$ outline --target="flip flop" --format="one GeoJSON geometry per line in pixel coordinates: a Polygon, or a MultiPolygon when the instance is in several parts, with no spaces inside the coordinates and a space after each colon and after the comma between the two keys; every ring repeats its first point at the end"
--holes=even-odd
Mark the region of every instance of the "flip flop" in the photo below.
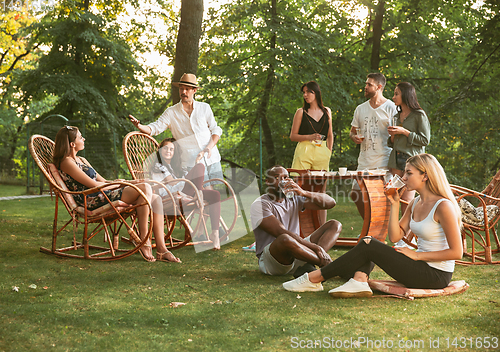
{"type": "Polygon", "coordinates": [[[175,257],[171,252],[168,251],[166,252],[161,253],[157,251],[156,256],[156,260],[159,261],[173,263],[181,263],[181,261],[180,259],[175,257]],[[175,260],[169,260],[165,258],[164,257],[169,254],[172,254],[172,256],[174,256],[175,260]]]}

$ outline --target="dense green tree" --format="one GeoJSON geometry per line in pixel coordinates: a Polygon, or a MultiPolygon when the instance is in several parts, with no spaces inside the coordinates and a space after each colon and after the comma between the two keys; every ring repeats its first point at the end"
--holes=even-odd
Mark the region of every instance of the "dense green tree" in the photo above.
{"type": "Polygon", "coordinates": [[[500,167],[500,142],[498,138],[500,131],[500,123],[498,118],[500,111],[500,104],[498,93],[500,90],[500,5],[497,1],[487,1],[476,15],[482,19],[476,25],[469,23],[473,30],[468,34],[474,38],[472,49],[468,47],[464,56],[460,56],[463,60],[455,63],[456,67],[453,79],[448,87],[449,94],[438,107],[437,111],[441,117],[439,127],[443,137],[439,152],[450,161],[448,165],[457,183],[480,189],[485,186],[500,167]]]}
{"type": "Polygon", "coordinates": [[[90,8],[89,1],[80,2],[64,1],[38,23],[34,24],[32,28],[33,42],[50,47],[49,52],[41,57],[36,68],[32,70],[25,71],[20,82],[24,101],[39,100],[51,94],[58,97],[57,105],[48,114],[59,113],[72,120],[83,118],[90,122],[95,123],[117,125],[116,117],[121,113],[124,94],[120,92],[133,84],[137,84],[134,77],[134,72],[140,69],[126,43],[116,33],[118,28],[108,27],[109,23],[102,15],[93,13],[90,8]]]}
{"type": "MultiPolygon", "coordinates": [[[[109,131],[107,140],[118,139],[132,126],[122,117],[130,113],[137,114],[145,122],[155,119],[171,101],[165,95],[170,79],[149,68],[142,69],[133,58],[154,48],[164,55],[166,65],[177,64],[174,80],[187,70],[198,74],[202,88],[197,94],[199,99],[210,103],[225,133],[219,143],[223,155],[254,170],[259,171],[259,129],[262,128],[265,168],[274,163],[290,166],[295,146],[288,138],[294,113],[302,104],[301,83],[315,79],[321,86],[325,105],[332,108],[334,130],[337,135],[331,167],[346,166],[355,167],[358,149],[347,137],[354,108],[364,100],[363,89],[366,73],[380,70],[388,79],[385,95],[391,99],[394,86],[401,81],[408,81],[415,85],[421,105],[427,111],[432,127],[432,140],[427,150],[436,155],[446,168],[452,182],[475,188],[483,186],[500,165],[498,133],[500,33],[498,1],[457,0],[446,2],[431,0],[361,0],[355,1],[313,0],[243,0],[222,5],[219,10],[209,9],[208,19],[199,27],[202,0],[184,0],[182,4],[196,7],[183,14],[176,13],[168,0],[92,1],[66,1],[17,38],[31,38],[19,47],[4,46],[6,29],[0,33],[2,44],[1,58],[2,97],[0,119],[15,127],[3,128],[0,132],[13,135],[25,117],[32,118],[30,111],[37,114],[61,113],[75,120],[87,120],[88,131],[109,131]],[[126,23],[120,18],[127,6],[144,13],[146,20],[142,22],[134,18],[126,23]],[[194,35],[184,53],[174,43],[185,43],[182,31],[194,35]],[[194,64],[200,27],[204,29],[199,52],[199,69],[194,64]],[[169,29],[163,30],[156,28],[156,19],[161,19],[169,29]],[[41,54],[34,68],[28,65],[34,54],[41,54]],[[184,29],[180,24],[184,15],[191,21],[184,29]],[[24,72],[21,82],[16,80],[17,69],[24,72]],[[55,105],[43,103],[45,98],[54,99],[55,105]],[[364,10],[368,17],[360,16],[359,10],[364,10]],[[23,100],[16,99],[21,92],[23,100]]],[[[111,142],[105,149],[111,152],[111,142]]]]}
{"type": "MultiPolygon", "coordinates": [[[[197,74],[199,51],[199,43],[202,31],[203,9],[203,0],[182,0],[180,15],[179,31],[177,36],[175,58],[174,74],[171,81],[179,81],[183,73],[190,73],[197,74]]],[[[172,99],[174,104],[180,101],[178,89],[172,86],[171,91],[172,99]]]]}
{"type": "Polygon", "coordinates": [[[22,70],[31,68],[36,57],[32,53],[36,49],[36,45],[29,45],[27,35],[27,33],[23,32],[23,28],[29,26],[33,19],[27,11],[19,11],[17,12],[9,12],[0,14],[0,94],[1,98],[0,103],[0,172],[7,176],[12,176],[18,169],[15,160],[15,154],[24,120],[29,110],[19,105],[18,100],[19,91],[15,89],[13,82],[18,72],[22,70]]]}
{"type": "MultiPolygon", "coordinates": [[[[34,23],[27,29],[31,38],[30,44],[46,48],[33,69],[23,71],[16,83],[23,94],[21,103],[28,106],[34,102],[42,101],[48,97],[56,97],[55,106],[37,119],[44,120],[47,115],[60,114],[81,127],[86,133],[87,142],[86,155],[99,170],[107,177],[117,176],[119,170],[116,158],[121,139],[129,125],[125,118],[130,111],[128,99],[141,97],[140,84],[136,77],[136,73],[141,73],[141,68],[136,61],[129,45],[130,40],[122,34],[117,17],[124,12],[123,2],[87,1],[74,1],[68,0],[60,2],[39,21],[34,23]]],[[[137,106],[136,98],[130,106],[137,106]]]]}
{"type": "Polygon", "coordinates": [[[211,102],[216,114],[225,125],[226,131],[220,143],[225,153],[233,159],[253,169],[258,170],[259,125],[262,124],[265,148],[264,152],[265,168],[275,163],[290,165],[295,145],[288,138],[294,113],[302,104],[301,84],[314,79],[321,85],[325,104],[333,109],[334,116],[334,128],[339,136],[344,127],[338,121],[345,115],[344,107],[352,102],[351,87],[363,79],[363,70],[346,50],[352,44],[349,36],[354,31],[348,26],[354,22],[342,16],[345,8],[337,7],[326,1],[305,2],[301,1],[242,1],[222,7],[221,13],[212,13],[208,22],[212,25],[207,30],[207,40],[202,48],[201,63],[207,83],[202,92],[211,102]],[[346,70],[351,70],[353,75],[345,75],[346,70]]]}
{"type": "Polygon", "coordinates": [[[433,137],[428,151],[438,156],[451,176],[452,181],[470,186],[481,184],[492,172],[476,172],[480,164],[491,170],[497,168],[498,156],[491,158],[484,152],[495,152],[491,134],[497,131],[486,116],[494,116],[499,105],[481,82],[490,82],[492,74],[480,63],[490,55],[486,62],[496,74],[499,68],[494,66],[495,45],[485,44],[498,36],[494,19],[499,10],[493,4],[483,5],[472,0],[459,0],[447,3],[433,1],[365,0],[357,2],[319,1],[244,1],[229,4],[211,15],[200,61],[208,82],[203,93],[210,100],[220,119],[225,122],[226,133],[221,142],[223,152],[254,170],[258,170],[258,128],[262,120],[265,138],[264,163],[269,166],[275,162],[290,166],[295,144],[288,139],[293,113],[301,104],[301,95],[298,89],[303,82],[314,79],[320,83],[326,105],[332,108],[337,137],[332,166],[345,165],[352,167],[356,164],[357,148],[344,137],[349,129],[354,108],[365,99],[362,92],[366,73],[378,70],[386,75],[388,82],[385,95],[390,98],[397,82],[408,81],[416,86],[420,102],[431,120],[433,137]],[[480,95],[488,102],[487,111],[471,105],[480,95]],[[361,5],[368,11],[368,18],[361,19],[354,15],[361,5]],[[477,120],[488,122],[477,129],[477,120]],[[269,103],[267,110],[261,109],[267,99],[269,103]],[[484,80],[476,76],[484,73],[484,80]],[[267,132],[265,121],[270,124],[267,132]]]}

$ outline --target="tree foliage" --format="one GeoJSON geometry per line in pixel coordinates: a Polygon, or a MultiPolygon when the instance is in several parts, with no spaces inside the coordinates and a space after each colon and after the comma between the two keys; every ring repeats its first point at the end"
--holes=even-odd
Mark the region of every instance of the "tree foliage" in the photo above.
{"type": "Polygon", "coordinates": [[[108,27],[109,23],[102,15],[94,13],[82,3],[71,1],[64,1],[39,22],[32,25],[31,32],[33,37],[32,41],[49,48],[49,52],[41,57],[35,69],[25,71],[20,79],[19,84],[23,92],[23,101],[40,100],[50,95],[58,97],[57,105],[48,114],[59,113],[73,120],[80,118],[96,123],[116,125],[116,116],[122,114],[124,94],[121,92],[131,85],[135,84],[134,72],[140,68],[125,42],[116,33],[118,28],[108,27]]]}
{"type": "MultiPolygon", "coordinates": [[[[324,104],[332,109],[335,138],[331,169],[341,166],[355,167],[359,150],[347,137],[355,107],[364,101],[363,88],[367,73],[380,70],[388,79],[385,94],[389,99],[397,82],[408,81],[416,87],[419,101],[431,120],[432,138],[427,151],[436,155],[447,171],[452,182],[480,189],[500,166],[499,129],[500,34],[499,5],[497,1],[456,0],[444,2],[432,0],[240,0],[223,5],[217,10],[210,8],[204,21],[200,45],[198,74],[202,88],[197,94],[199,99],[210,103],[224,132],[219,144],[222,155],[255,171],[259,171],[259,128],[262,128],[264,168],[276,162],[290,167],[295,147],[289,138],[293,115],[302,104],[301,84],[314,79],[321,85],[324,104]]],[[[54,11],[35,23],[19,36],[23,41],[5,47],[16,47],[18,51],[1,52],[2,106],[0,117],[16,129],[12,121],[19,121],[18,128],[34,103],[49,98],[56,102],[36,108],[40,114],[60,113],[74,119],[85,118],[95,134],[106,126],[119,137],[131,127],[121,117],[129,113],[137,114],[145,122],[151,121],[163,111],[169,102],[165,93],[171,79],[144,65],[140,67],[134,58],[153,49],[163,53],[166,65],[185,63],[174,44],[179,31],[180,13],[175,12],[170,1],[161,0],[95,1],[85,0],[77,1],[63,0],[54,11]],[[125,24],[121,16],[129,6],[146,17],[145,22],[134,18],[125,24]],[[157,18],[163,21],[168,30],[156,28],[157,18]],[[8,69],[17,57],[16,69],[8,69]],[[22,93],[23,100],[13,99],[22,93]]],[[[2,45],[15,38],[3,35],[8,31],[3,28],[0,38],[2,45]]]]}
{"type": "Polygon", "coordinates": [[[0,14],[0,92],[1,99],[0,102],[0,171],[4,174],[9,176],[19,171],[18,166],[15,161],[15,154],[19,139],[19,133],[22,128],[27,111],[18,102],[18,97],[19,91],[15,89],[13,82],[19,72],[33,67],[33,63],[37,56],[33,54],[34,47],[29,45],[27,34],[23,32],[23,28],[28,27],[33,20],[26,11],[15,12],[17,13],[12,12],[0,14]]]}
{"type": "MultiPolygon", "coordinates": [[[[346,24],[346,20],[342,15],[342,10],[325,1],[306,2],[298,1],[277,1],[274,14],[267,1],[243,1],[236,4],[230,4],[223,8],[221,14],[212,13],[209,22],[214,25],[207,30],[207,41],[202,50],[201,63],[208,82],[206,89],[208,98],[226,124],[225,138],[229,139],[229,153],[239,162],[255,169],[258,164],[259,126],[261,120],[267,120],[272,141],[266,141],[265,159],[268,166],[275,162],[290,166],[293,154],[294,144],[288,138],[294,111],[302,105],[300,87],[305,81],[316,80],[321,85],[325,104],[331,107],[334,113],[334,128],[339,135],[343,128],[337,117],[343,116],[345,108],[354,102],[348,88],[363,79],[363,69],[355,63],[354,56],[344,50],[350,46],[349,27],[339,28],[336,21],[346,24]],[[265,118],[258,114],[260,104],[268,98],[269,102],[265,118]],[[274,75],[272,90],[265,89],[271,67],[274,75]],[[349,76],[342,73],[347,69],[354,73],[349,76]]],[[[220,144],[226,145],[223,139],[220,144]]]]}
{"type": "Polygon", "coordinates": [[[358,150],[346,137],[355,106],[365,100],[362,94],[366,73],[377,70],[385,74],[388,79],[385,95],[391,99],[394,86],[401,81],[411,82],[417,89],[419,101],[428,114],[432,125],[432,138],[428,151],[438,156],[454,182],[469,186],[483,185],[498,167],[498,142],[491,137],[499,130],[495,121],[499,105],[487,84],[498,75],[498,29],[498,7],[492,3],[483,5],[471,0],[459,0],[443,3],[430,0],[412,1],[389,0],[337,1],[277,1],[276,20],[272,21],[272,1],[242,1],[230,4],[211,14],[200,61],[207,82],[203,94],[212,102],[227,130],[221,141],[223,152],[256,171],[258,164],[258,131],[260,121],[268,120],[275,151],[264,149],[264,164],[279,163],[290,167],[295,144],[288,139],[294,110],[302,105],[299,87],[308,80],[316,80],[321,86],[325,105],[332,107],[334,127],[337,137],[331,167],[346,166],[355,167],[358,150]],[[265,90],[269,67],[274,69],[275,84],[269,95],[265,90]],[[264,119],[257,114],[264,95],[270,103],[264,119]],[[361,8],[368,12],[368,18],[358,18],[356,14],[361,8]],[[276,36],[276,47],[271,45],[272,36],[276,36]]]}

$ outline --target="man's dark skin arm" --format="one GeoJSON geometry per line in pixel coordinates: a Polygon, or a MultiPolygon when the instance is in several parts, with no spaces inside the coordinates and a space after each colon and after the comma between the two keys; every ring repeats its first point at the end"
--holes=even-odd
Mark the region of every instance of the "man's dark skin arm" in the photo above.
{"type": "Polygon", "coordinates": [[[310,201],[304,202],[304,208],[312,210],[318,210],[331,209],[336,205],[336,201],[331,197],[325,193],[313,192],[308,191],[304,190],[299,186],[291,179],[285,179],[288,183],[286,189],[291,190],[297,195],[307,198],[310,201]]]}
{"type": "Polygon", "coordinates": [[[271,235],[277,237],[283,234],[287,234],[294,239],[300,244],[305,247],[317,256],[320,260],[320,266],[324,266],[331,262],[331,258],[330,257],[323,248],[314,243],[304,240],[301,236],[290,231],[286,229],[282,223],[273,215],[263,218],[259,226],[259,228],[265,231],[271,235]]]}

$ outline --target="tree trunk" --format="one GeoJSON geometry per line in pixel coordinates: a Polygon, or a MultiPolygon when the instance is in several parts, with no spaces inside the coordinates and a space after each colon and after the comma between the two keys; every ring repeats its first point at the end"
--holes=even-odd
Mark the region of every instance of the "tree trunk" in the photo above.
{"type": "MultiPolygon", "coordinates": [[[[257,109],[257,118],[261,120],[262,124],[262,129],[264,137],[264,145],[267,153],[265,169],[268,169],[276,164],[276,155],[272,135],[267,118],[268,107],[274,84],[274,78],[275,74],[273,62],[274,56],[270,61],[269,67],[267,71],[267,77],[262,98],[257,109]]],[[[271,22],[275,24],[277,15],[276,8],[276,0],[272,0],[271,5],[271,22]]],[[[270,51],[274,53],[276,46],[276,33],[275,31],[270,40],[270,51]]]]}
{"type": "Polygon", "coordinates": [[[375,19],[373,22],[373,38],[371,58],[371,70],[375,72],[379,70],[380,56],[380,49],[381,39],[383,31],[382,29],[383,19],[385,11],[385,1],[380,1],[377,8],[376,13],[375,19]]]}
{"type": "MultiPolygon", "coordinates": [[[[271,130],[267,118],[267,114],[270,97],[274,84],[274,77],[275,73],[272,65],[269,66],[268,72],[265,86],[263,95],[260,103],[257,109],[257,118],[262,121],[262,129],[264,137],[264,144],[267,154],[267,158],[265,158],[267,162],[266,169],[270,168],[276,164],[276,158],[274,145],[271,130]]],[[[273,35],[271,42],[275,46],[276,35],[273,35]]]]}
{"type": "MultiPolygon", "coordinates": [[[[203,7],[203,0],[182,0],[181,9],[181,17],[176,45],[176,52],[173,78],[173,82],[179,81],[180,77],[185,73],[197,74],[199,51],[199,42],[202,31],[203,7]]],[[[180,100],[178,88],[171,86],[171,94],[174,105],[180,100]]]]}

